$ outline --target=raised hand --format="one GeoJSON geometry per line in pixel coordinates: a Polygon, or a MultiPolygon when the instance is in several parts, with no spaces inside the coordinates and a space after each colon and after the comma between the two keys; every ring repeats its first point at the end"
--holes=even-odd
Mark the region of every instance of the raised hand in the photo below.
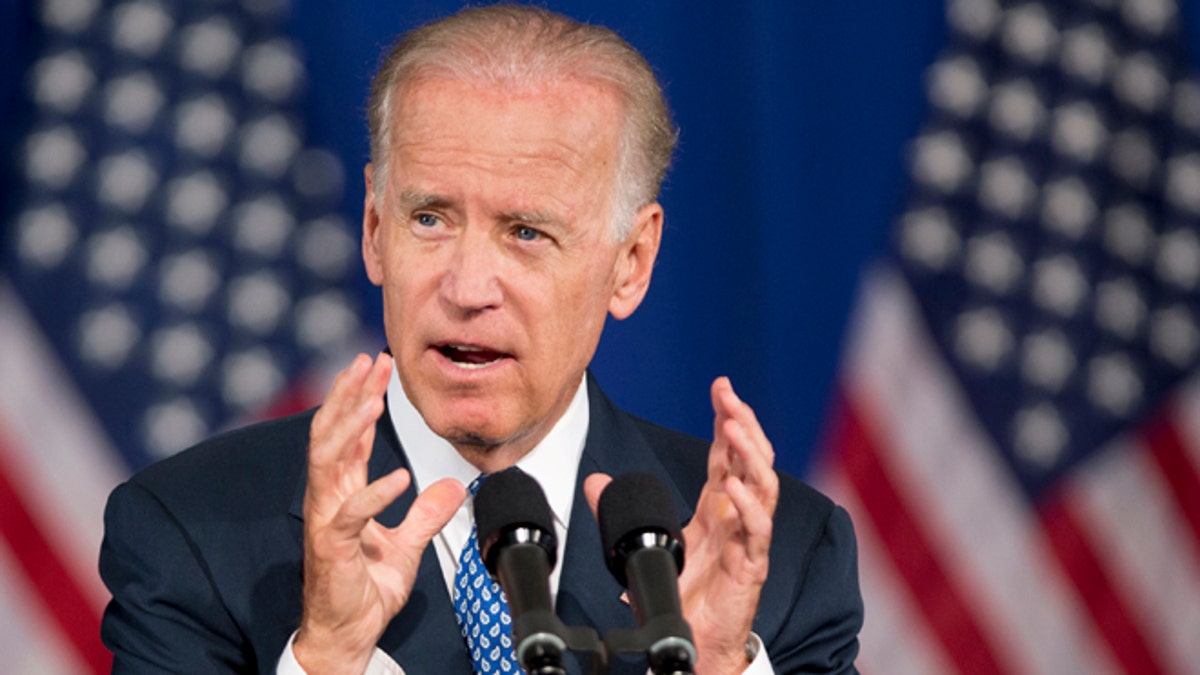
{"type": "Polygon", "coordinates": [[[298,663],[309,673],[362,673],[387,623],[403,608],[411,592],[423,550],[464,501],[467,492],[460,482],[448,478],[429,486],[417,498],[402,524],[388,529],[373,519],[410,486],[409,471],[400,469],[367,484],[367,466],[392,367],[392,357],[383,353],[373,361],[361,353],[335,380],[329,395],[312,420],[308,453],[308,481],[304,504],[304,564],[303,619],[293,647],[298,663]]]}

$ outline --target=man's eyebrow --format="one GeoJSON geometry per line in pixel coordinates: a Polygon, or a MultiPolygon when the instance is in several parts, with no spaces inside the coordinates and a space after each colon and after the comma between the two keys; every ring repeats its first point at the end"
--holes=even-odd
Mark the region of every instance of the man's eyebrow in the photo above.
{"type": "Polygon", "coordinates": [[[560,225],[564,224],[564,220],[560,217],[552,213],[541,211],[513,211],[502,214],[503,219],[508,221],[517,222],[529,225],[560,225]]]}
{"type": "Polygon", "coordinates": [[[452,200],[446,196],[422,192],[415,190],[406,190],[401,193],[400,198],[401,203],[407,208],[415,209],[438,208],[449,208],[452,204],[452,200]]]}

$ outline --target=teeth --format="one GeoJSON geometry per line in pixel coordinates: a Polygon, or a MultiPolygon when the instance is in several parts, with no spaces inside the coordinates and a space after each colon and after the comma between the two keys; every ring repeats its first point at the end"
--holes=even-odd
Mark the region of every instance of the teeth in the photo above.
{"type": "Polygon", "coordinates": [[[451,363],[460,368],[469,370],[480,369],[491,365],[499,361],[501,359],[497,359],[484,363],[470,363],[451,360],[451,363]]]}

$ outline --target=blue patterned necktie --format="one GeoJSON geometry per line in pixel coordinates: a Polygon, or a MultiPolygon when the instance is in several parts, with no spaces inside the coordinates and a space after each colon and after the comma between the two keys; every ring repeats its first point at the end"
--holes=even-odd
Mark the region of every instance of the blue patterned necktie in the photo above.
{"type": "MultiPolygon", "coordinates": [[[[506,598],[499,586],[489,575],[482,560],[478,543],[476,527],[472,524],[471,533],[459,557],[459,568],[454,581],[454,601],[457,620],[472,660],[475,672],[479,675],[498,673],[522,673],[517,662],[512,635],[512,622],[506,598]]],[[[473,496],[486,475],[481,475],[472,482],[469,488],[473,496]]]]}

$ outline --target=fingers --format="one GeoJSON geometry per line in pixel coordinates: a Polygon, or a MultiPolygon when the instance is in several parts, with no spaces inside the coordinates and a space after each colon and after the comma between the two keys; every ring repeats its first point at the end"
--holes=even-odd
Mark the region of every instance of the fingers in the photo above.
{"type": "Polygon", "coordinates": [[[308,505],[329,517],[340,508],[342,500],[366,485],[366,466],[374,439],[375,423],[384,410],[383,398],[390,376],[393,361],[388,354],[380,354],[375,360],[361,354],[338,375],[325,401],[314,416],[310,432],[308,505]]]}
{"type": "Polygon", "coordinates": [[[356,538],[367,524],[405,491],[412,481],[409,472],[402,468],[384,476],[371,483],[364,488],[350,495],[342,504],[330,524],[331,531],[340,539],[347,540],[356,538]]]}
{"type": "Polygon", "coordinates": [[[585,497],[594,516],[598,519],[598,504],[601,496],[604,490],[613,479],[609,475],[601,473],[595,473],[586,477],[584,483],[584,489],[585,497]]]}
{"type": "Polygon", "coordinates": [[[410,580],[414,579],[422,553],[431,540],[450,520],[466,499],[467,491],[460,481],[450,478],[444,478],[432,484],[418,495],[404,520],[385,534],[402,553],[396,560],[401,576],[410,580]]]}

